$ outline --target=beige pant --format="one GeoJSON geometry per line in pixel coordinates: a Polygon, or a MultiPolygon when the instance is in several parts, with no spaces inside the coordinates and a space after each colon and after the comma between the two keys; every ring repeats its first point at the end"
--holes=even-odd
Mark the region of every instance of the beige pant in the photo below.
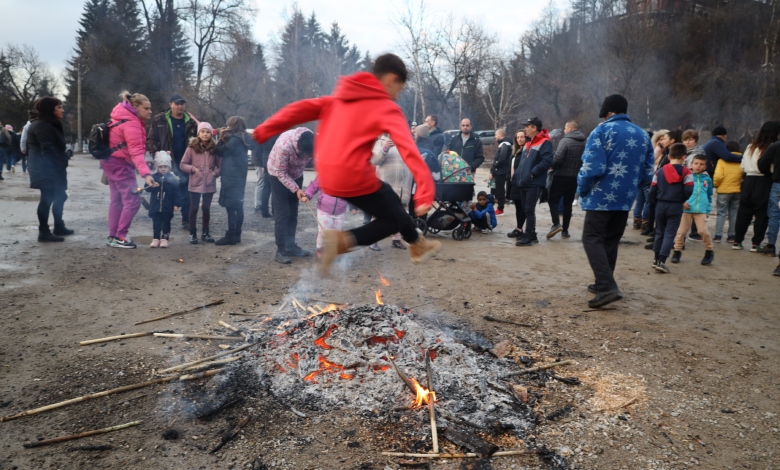
{"type": "Polygon", "coordinates": [[[707,222],[707,214],[701,213],[685,213],[684,211],[678,231],[675,238],[674,250],[678,251],[682,249],[684,245],[685,238],[690,230],[693,221],[695,221],[698,232],[702,238],[706,250],[713,250],[713,244],[712,239],[707,222]]]}

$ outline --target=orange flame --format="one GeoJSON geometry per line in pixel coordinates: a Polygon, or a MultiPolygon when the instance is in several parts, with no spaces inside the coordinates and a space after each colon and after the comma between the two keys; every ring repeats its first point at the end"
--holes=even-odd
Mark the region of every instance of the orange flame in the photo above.
{"type": "Polygon", "coordinates": [[[416,379],[411,379],[415,388],[416,392],[416,396],[412,404],[413,407],[422,407],[423,403],[428,404],[430,400],[436,401],[435,393],[423,387],[418,383],[416,379]]]}
{"type": "Polygon", "coordinates": [[[184,263],[184,260],[180,258],[178,261],[178,262],[183,263],[184,263]]]}
{"type": "Polygon", "coordinates": [[[322,314],[337,310],[341,307],[335,304],[329,304],[328,306],[323,309],[319,312],[308,316],[308,319],[318,316],[322,314]]]}
{"type": "Polygon", "coordinates": [[[303,378],[304,381],[316,383],[315,378],[320,374],[324,372],[337,373],[341,373],[339,377],[342,379],[347,380],[354,378],[354,372],[344,372],[345,370],[343,366],[328,361],[320,355],[318,359],[320,363],[320,367],[319,369],[308,374],[303,378]]]}
{"type": "Polygon", "coordinates": [[[383,299],[382,296],[381,289],[377,289],[375,297],[376,297],[376,303],[379,305],[384,305],[383,299]]]}
{"type": "Polygon", "coordinates": [[[391,285],[389,281],[385,278],[383,276],[381,273],[382,272],[377,271],[379,275],[380,281],[382,284],[389,287],[391,285]]]}

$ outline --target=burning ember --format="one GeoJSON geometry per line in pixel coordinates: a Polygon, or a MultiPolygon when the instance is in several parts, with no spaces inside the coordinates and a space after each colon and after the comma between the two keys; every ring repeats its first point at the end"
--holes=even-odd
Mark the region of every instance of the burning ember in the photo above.
{"type": "Polygon", "coordinates": [[[323,314],[334,311],[339,309],[339,306],[334,304],[330,304],[318,313],[314,313],[308,316],[309,320],[310,319],[323,314]]]}
{"type": "Polygon", "coordinates": [[[184,263],[184,260],[180,258],[178,261],[180,263],[184,263]]]}
{"type": "Polygon", "coordinates": [[[416,397],[413,402],[412,405],[413,408],[419,408],[424,404],[428,404],[431,399],[436,403],[436,399],[435,392],[430,391],[419,384],[416,379],[411,379],[415,388],[416,392],[416,397]]]}
{"type": "Polygon", "coordinates": [[[380,281],[382,284],[389,287],[391,285],[389,281],[385,278],[383,276],[381,273],[382,272],[377,271],[379,275],[380,281]]]}
{"type": "Polygon", "coordinates": [[[382,296],[381,289],[378,289],[376,292],[375,296],[376,298],[376,303],[379,305],[384,305],[383,299],[382,296]]]}

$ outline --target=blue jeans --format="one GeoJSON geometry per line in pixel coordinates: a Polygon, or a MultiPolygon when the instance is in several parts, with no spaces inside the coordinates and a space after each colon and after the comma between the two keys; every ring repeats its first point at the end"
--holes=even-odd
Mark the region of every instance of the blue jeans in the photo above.
{"type": "Polygon", "coordinates": [[[14,168],[18,160],[17,159],[18,155],[14,152],[7,152],[6,159],[6,171],[10,171],[13,166],[14,168]]]}
{"type": "Polygon", "coordinates": [[[767,233],[768,237],[767,243],[773,245],[776,243],[780,226],[780,209],[778,206],[780,199],[780,183],[772,183],[769,200],[769,205],[767,211],[769,220],[767,233]]]}
{"type": "Polygon", "coordinates": [[[633,217],[635,218],[648,219],[649,209],[648,195],[650,187],[648,186],[640,186],[637,191],[636,202],[634,209],[633,217]]]}

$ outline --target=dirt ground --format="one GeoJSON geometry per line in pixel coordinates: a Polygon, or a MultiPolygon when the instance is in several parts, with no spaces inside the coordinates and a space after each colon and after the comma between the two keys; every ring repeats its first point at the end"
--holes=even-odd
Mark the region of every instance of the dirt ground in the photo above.
{"type": "MultiPolygon", "coordinates": [[[[424,317],[470,328],[494,343],[509,339],[518,352],[539,360],[572,359],[576,364],[555,369],[560,376],[579,377],[583,385],[569,385],[553,380],[534,392],[538,396],[535,440],[565,458],[570,469],[780,468],[780,382],[779,279],[770,275],[778,260],[717,244],[715,262],[707,268],[698,264],[704,250],[698,242],[689,242],[680,265],[671,265],[672,274],[662,275],[651,270],[652,257],[638,231],[627,228],[616,271],[625,298],[610,311],[587,311],[587,286],[593,279],[579,240],[583,213],[576,207],[569,240],[544,240],[530,248],[518,248],[504,234],[513,228],[514,208],[509,206],[495,233],[458,242],[443,234],[441,254],[421,266],[412,266],[407,254],[382,241],[380,253],[363,250],[350,255],[331,279],[315,286],[326,298],[355,304],[374,303],[378,268],[393,285],[383,288],[385,303],[411,308],[424,317]],[[533,328],[488,322],[483,315],[530,324],[533,328]]],[[[105,246],[108,188],[100,184],[100,169],[93,157],[78,155],[72,160],[65,220],[77,233],[59,244],[38,244],[35,211],[38,196],[22,173],[7,174],[0,191],[0,417],[67,399],[155,378],[154,371],[219,352],[222,342],[145,337],[80,347],[81,340],[146,331],[169,330],[182,333],[231,334],[217,322],[239,324],[244,318],[229,312],[270,312],[312,267],[313,259],[298,259],[290,267],[274,263],[273,222],[253,213],[249,198],[242,242],[239,246],[188,245],[185,231],[175,227],[170,249],[116,250],[105,246]],[[226,300],[220,306],[140,326],[133,322],[218,300],[226,300]]],[[[244,401],[209,420],[194,419],[191,408],[212,384],[210,379],[156,385],[92,400],[0,424],[0,469],[87,468],[231,469],[254,468],[319,469],[401,469],[398,458],[381,456],[384,450],[409,451],[391,437],[400,433],[418,449],[430,449],[429,427],[409,424],[406,415],[378,416],[349,408],[308,410],[302,419],[261,390],[248,391],[244,401]],[[142,419],[142,426],[40,448],[24,449],[27,442],[116,425],[142,419]],[[223,432],[244,415],[253,418],[238,437],[211,455],[223,432]],[[166,441],[161,435],[170,428],[179,431],[180,438],[166,441]],[[86,450],[83,446],[110,445],[108,450],[86,450]]],[[[538,454],[492,459],[493,468],[551,468],[538,454]]],[[[299,216],[299,243],[313,250],[317,224],[303,208],[299,216]]],[[[138,242],[151,235],[151,221],[141,209],[130,232],[138,242]]],[[[225,211],[213,204],[213,235],[225,232],[225,211]]],[[[549,227],[548,210],[539,205],[539,232],[549,227]]],[[[431,468],[461,468],[461,462],[432,461],[431,468]]],[[[361,224],[361,214],[347,217],[347,227],[361,224]]],[[[518,442],[499,442],[503,448],[525,448],[518,442]]],[[[446,451],[462,450],[443,442],[446,451]]]]}

